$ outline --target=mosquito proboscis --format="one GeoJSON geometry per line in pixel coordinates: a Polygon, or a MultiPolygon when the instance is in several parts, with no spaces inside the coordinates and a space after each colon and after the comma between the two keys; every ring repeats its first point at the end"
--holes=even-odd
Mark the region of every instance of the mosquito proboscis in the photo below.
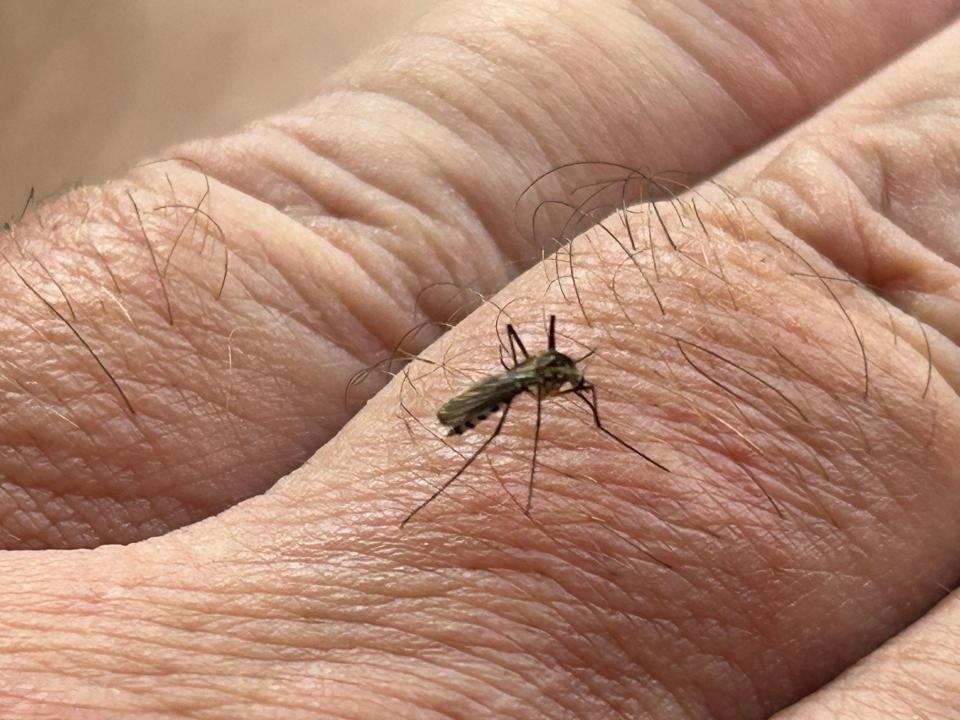
{"type": "Polygon", "coordinates": [[[595,385],[587,380],[578,365],[592,355],[592,350],[580,358],[574,359],[556,349],[556,315],[550,315],[546,350],[536,355],[530,356],[514,326],[509,323],[506,328],[513,365],[509,366],[501,354],[504,372],[484,379],[444,403],[437,412],[438,421],[448,428],[448,435],[461,435],[495,412],[502,412],[494,430],[461,465],[459,469],[403,520],[401,527],[405,525],[460,477],[501,432],[513,401],[521,394],[531,394],[536,400],[536,417],[534,431],[533,451],[527,496],[524,512],[529,516],[532,500],[542,413],[542,401],[548,397],[560,395],[574,395],[590,409],[596,428],[619,444],[661,470],[669,472],[667,468],[618,436],[603,425],[598,410],[597,391],[595,385]]]}

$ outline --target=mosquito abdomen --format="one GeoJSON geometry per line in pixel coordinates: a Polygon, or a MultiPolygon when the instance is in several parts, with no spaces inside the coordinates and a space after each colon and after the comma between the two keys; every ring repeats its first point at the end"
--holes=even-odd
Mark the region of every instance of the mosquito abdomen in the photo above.
{"type": "Polygon", "coordinates": [[[499,402],[459,422],[451,427],[447,434],[449,435],[458,434],[463,434],[466,430],[475,428],[476,425],[494,413],[500,410],[502,406],[499,402]]]}

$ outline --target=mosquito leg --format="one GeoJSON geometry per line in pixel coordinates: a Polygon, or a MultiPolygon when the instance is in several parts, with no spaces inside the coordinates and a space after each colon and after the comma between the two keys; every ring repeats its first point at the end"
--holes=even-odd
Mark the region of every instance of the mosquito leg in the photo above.
{"type": "Polygon", "coordinates": [[[517,347],[518,345],[525,359],[529,357],[527,352],[515,329],[512,324],[507,324],[507,332],[510,350],[513,362],[513,366],[508,366],[504,358],[502,340],[499,347],[500,361],[506,371],[510,371],[518,365],[517,347]]]}
{"type": "Polygon", "coordinates": [[[518,364],[518,360],[516,350],[518,347],[525,360],[528,359],[529,355],[519,335],[512,324],[507,324],[507,332],[515,365],[518,364]]]}
{"type": "Polygon", "coordinates": [[[460,467],[453,476],[447,480],[428,498],[418,506],[401,522],[400,527],[402,528],[416,515],[429,504],[443,493],[477,458],[486,448],[495,437],[499,436],[510,408],[510,400],[505,405],[499,420],[494,431],[464,463],[460,467]]]}
{"type": "Polygon", "coordinates": [[[527,499],[524,511],[525,515],[530,515],[534,485],[534,479],[536,467],[539,438],[541,423],[542,386],[538,385],[536,396],[537,403],[536,408],[536,417],[534,435],[533,450],[527,499]]]}
{"type": "Polygon", "coordinates": [[[569,390],[576,395],[591,409],[596,427],[602,432],[624,447],[630,450],[650,463],[666,472],[670,472],[665,466],[654,460],[644,453],[637,449],[603,426],[598,412],[596,386],[586,383],[582,386],[569,390]],[[587,388],[591,393],[592,400],[582,391],[587,388]]]}

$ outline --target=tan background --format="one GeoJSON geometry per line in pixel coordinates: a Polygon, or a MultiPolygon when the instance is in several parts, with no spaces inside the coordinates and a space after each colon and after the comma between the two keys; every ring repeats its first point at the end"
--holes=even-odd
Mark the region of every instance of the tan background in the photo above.
{"type": "Polygon", "coordinates": [[[0,0],[0,221],[18,215],[32,185],[40,197],[58,193],[78,183],[94,182],[121,172],[138,159],[179,140],[229,131],[256,117],[282,109],[313,95],[322,77],[415,20],[438,0],[0,0]]]}

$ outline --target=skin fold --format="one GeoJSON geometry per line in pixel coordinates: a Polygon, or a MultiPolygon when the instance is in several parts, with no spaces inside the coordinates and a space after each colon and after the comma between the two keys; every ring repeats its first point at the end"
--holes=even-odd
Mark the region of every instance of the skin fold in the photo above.
{"type": "MultiPolygon", "coordinates": [[[[955,462],[960,423],[958,184],[960,33],[952,3],[800,3],[788,9],[730,3],[662,5],[492,4],[482,16],[454,5],[328,82],[316,101],[229,137],[187,144],[105,186],[79,189],[26,215],[4,238],[4,432],[0,567],[0,716],[19,718],[460,718],[763,718],[798,703],[782,717],[953,717],[956,606],[950,593],[960,575],[960,477],[955,462]],[[491,419],[449,446],[436,437],[435,408],[499,365],[497,328],[514,321],[531,353],[545,346],[543,319],[557,314],[558,349],[582,356],[606,426],[670,469],[665,473],[598,433],[587,410],[570,397],[545,402],[531,517],[524,514],[535,403],[520,397],[500,435],[473,468],[402,530],[398,525],[493,427],[491,419]],[[601,163],[572,166],[516,201],[532,178],[571,159],[610,158],[648,171],[681,168],[690,186],[673,205],[624,207],[541,262],[542,253],[591,224],[562,206],[537,204],[612,175],[601,163]],[[352,376],[398,346],[421,357],[383,387],[377,375],[343,393],[352,376]],[[440,338],[440,324],[405,336],[419,322],[441,322],[478,293],[491,299],[440,338]]],[[[642,200],[652,185],[636,180],[596,202],[642,200]]]]}

